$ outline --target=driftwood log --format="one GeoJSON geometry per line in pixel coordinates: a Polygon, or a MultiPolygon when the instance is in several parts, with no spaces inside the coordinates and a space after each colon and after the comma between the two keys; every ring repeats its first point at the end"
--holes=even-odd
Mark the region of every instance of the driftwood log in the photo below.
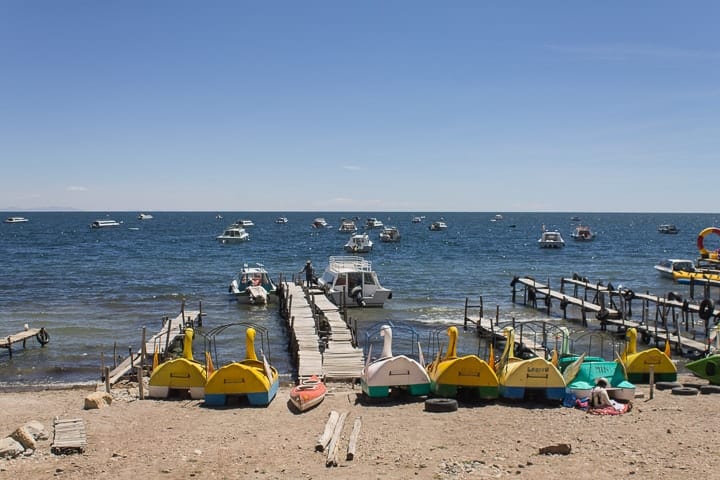
{"type": "Polygon", "coordinates": [[[361,418],[357,418],[354,422],[353,429],[350,436],[348,448],[347,455],[346,459],[350,461],[354,459],[356,448],[357,442],[359,435],[361,427],[361,422],[362,424],[361,418]]]}
{"type": "Polygon", "coordinates": [[[324,430],[320,437],[319,437],[315,447],[315,451],[323,452],[326,447],[330,441],[335,428],[335,426],[339,418],[339,415],[337,411],[332,410],[330,414],[324,430]]]}
{"type": "Polygon", "coordinates": [[[338,446],[345,420],[348,414],[347,412],[343,412],[340,416],[335,427],[333,435],[331,440],[328,446],[328,453],[326,461],[326,467],[337,466],[338,463],[337,458],[338,446]]]}

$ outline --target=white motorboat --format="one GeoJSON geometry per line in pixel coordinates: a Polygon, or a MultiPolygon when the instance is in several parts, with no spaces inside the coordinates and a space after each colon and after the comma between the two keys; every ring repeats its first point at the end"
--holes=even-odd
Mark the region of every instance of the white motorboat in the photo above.
{"type": "Polygon", "coordinates": [[[571,236],[574,240],[583,241],[590,241],[595,238],[595,234],[591,231],[590,226],[578,225],[575,229],[571,236]]]}
{"type": "Polygon", "coordinates": [[[27,218],[23,217],[9,217],[4,220],[4,223],[22,223],[30,221],[27,218]]]}
{"type": "Polygon", "coordinates": [[[445,230],[449,227],[448,226],[444,220],[439,220],[431,223],[430,227],[429,225],[429,230],[434,231],[440,231],[445,230]]]}
{"type": "Polygon", "coordinates": [[[342,219],[340,225],[338,229],[338,232],[343,233],[355,233],[357,230],[357,226],[353,220],[347,219],[342,219]]]}
{"type": "Polygon", "coordinates": [[[365,227],[367,229],[380,229],[384,227],[384,225],[382,221],[374,217],[371,217],[366,220],[365,227]]]}
{"type": "Polygon", "coordinates": [[[379,237],[382,242],[400,242],[401,237],[400,233],[397,227],[393,226],[387,226],[380,232],[379,237]]]}
{"type": "Polygon", "coordinates": [[[239,243],[250,240],[250,237],[246,230],[238,224],[233,224],[226,228],[222,234],[217,236],[216,238],[220,243],[225,244],[230,244],[239,243]]]}
{"type": "Polygon", "coordinates": [[[500,214],[496,214],[491,220],[491,222],[496,222],[501,221],[503,220],[503,216],[500,214]]]}
{"type": "Polygon", "coordinates": [[[411,221],[413,222],[411,223],[420,223],[423,221],[424,217],[425,216],[414,216],[411,221]]]}
{"type": "Polygon", "coordinates": [[[146,220],[153,219],[153,215],[152,214],[140,213],[137,218],[139,219],[137,220],[146,220]]]}
{"type": "Polygon", "coordinates": [[[565,246],[565,242],[561,235],[559,231],[554,230],[552,231],[546,230],[544,225],[543,225],[541,237],[538,240],[538,244],[540,248],[561,248],[565,246]]]}
{"type": "Polygon", "coordinates": [[[328,228],[328,224],[324,217],[318,217],[313,220],[312,225],[313,228],[328,228]]]}
{"type": "Polygon", "coordinates": [[[249,266],[246,262],[234,280],[232,280],[229,286],[228,291],[240,304],[266,304],[277,300],[277,287],[270,277],[263,264],[258,263],[254,266],[249,266]]]}
{"type": "Polygon", "coordinates": [[[367,253],[371,251],[373,247],[373,243],[367,233],[360,233],[358,234],[353,234],[348,241],[344,246],[345,251],[349,253],[367,253]]]}
{"type": "Polygon", "coordinates": [[[676,234],[680,231],[679,230],[674,224],[662,224],[658,226],[658,231],[659,233],[668,234],[676,234]]]}
{"type": "Polygon", "coordinates": [[[692,273],[696,272],[695,264],[692,260],[686,259],[678,259],[673,258],[669,259],[664,259],[658,262],[654,267],[663,278],[674,279],[673,272],[683,272],[692,273]]]}
{"type": "Polygon", "coordinates": [[[253,221],[248,219],[241,219],[236,222],[239,226],[240,226],[244,228],[253,226],[255,225],[253,221]]]}
{"type": "Polygon", "coordinates": [[[106,220],[97,220],[92,222],[91,224],[91,228],[96,229],[118,226],[121,224],[115,220],[109,219],[106,220]]]}
{"type": "Polygon", "coordinates": [[[330,256],[328,265],[322,276],[318,280],[318,286],[323,289],[329,300],[338,306],[355,307],[382,307],[387,300],[392,298],[392,291],[381,285],[375,271],[373,271],[371,262],[359,256],[330,256]]]}
{"type": "Polygon", "coordinates": [[[288,222],[288,218],[284,216],[279,216],[275,221],[276,224],[287,224],[288,222]]]}

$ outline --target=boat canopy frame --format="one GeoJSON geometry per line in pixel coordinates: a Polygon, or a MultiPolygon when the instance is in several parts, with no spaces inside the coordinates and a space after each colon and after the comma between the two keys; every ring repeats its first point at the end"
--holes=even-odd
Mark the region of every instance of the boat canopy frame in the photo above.
{"type": "Polygon", "coordinates": [[[221,364],[217,348],[217,336],[232,327],[241,326],[239,327],[253,328],[256,332],[256,338],[259,337],[260,353],[265,356],[268,362],[271,362],[270,353],[269,330],[265,327],[248,322],[236,322],[221,325],[205,332],[200,332],[200,335],[204,337],[204,344],[205,352],[209,352],[215,365],[221,364]]]}

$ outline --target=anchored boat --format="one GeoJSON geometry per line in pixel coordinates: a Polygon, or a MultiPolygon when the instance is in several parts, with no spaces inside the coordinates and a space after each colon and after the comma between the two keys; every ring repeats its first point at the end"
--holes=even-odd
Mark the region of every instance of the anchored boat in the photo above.
{"type": "Polygon", "coordinates": [[[229,293],[241,304],[265,304],[277,301],[277,286],[273,282],[263,264],[257,263],[252,267],[245,263],[236,277],[231,282],[228,288],[229,293]]]}
{"type": "Polygon", "coordinates": [[[329,300],[337,306],[350,307],[382,307],[387,300],[392,298],[392,291],[382,286],[376,273],[372,268],[372,263],[358,256],[331,256],[322,277],[318,279],[318,286],[323,289],[329,300]]]}

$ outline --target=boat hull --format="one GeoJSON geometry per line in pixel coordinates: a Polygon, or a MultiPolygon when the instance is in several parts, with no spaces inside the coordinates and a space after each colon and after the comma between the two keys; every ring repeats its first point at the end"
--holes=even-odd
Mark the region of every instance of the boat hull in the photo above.
{"type": "Polygon", "coordinates": [[[308,410],[318,405],[324,400],[327,390],[325,385],[317,376],[313,376],[292,388],[290,395],[290,401],[292,404],[298,411],[303,412],[308,410]]]}
{"type": "Polygon", "coordinates": [[[566,385],[562,376],[555,366],[543,358],[538,357],[526,360],[512,358],[498,374],[500,396],[507,399],[519,400],[527,398],[538,398],[550,401],[561,401],[565,398],[566,385]]]}
{"type": "Polygon", "coordinates": [[[650,367],[654,368],[654,381],[677,381],[677,369],[675,365],[663,352],[656,348],[652,348],[641,352],[627,355],[626,358],[625,368],[627,372],[628,381],[635,384],[640,383],[649,383],[650,379],[650,367]]]}
{"type": "Polygon", "coordinates": [[[688,363],[687,363],[685,367],[699,377],[708,380],[710,384],[716,385],[720,385],[720,354],[714,354],[688,363]]]}
{"type": "Polygon", "coordinates": [[[205,368],[200,364],[194,361],[184,358],[180,358],[165,362],[160,365],[153,371],[149,381],[149,391],[148,396],[152,398],[169,398],[173,392],[187,391],[192,399],[203,399],[205,394],[206,374],[205,368]]]}

